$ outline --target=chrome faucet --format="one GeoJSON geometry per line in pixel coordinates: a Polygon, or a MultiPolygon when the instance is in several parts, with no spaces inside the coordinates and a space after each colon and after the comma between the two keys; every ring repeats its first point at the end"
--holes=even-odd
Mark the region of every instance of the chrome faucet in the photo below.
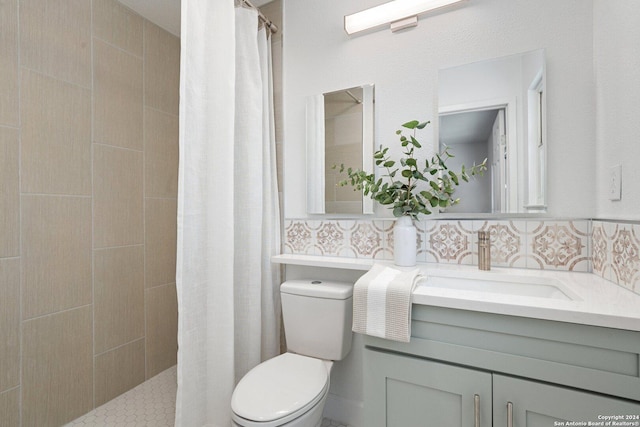
{"type": "Polygon", "coordinates": [[[491,246],[490,241],[490,231],[478,231],[478,268],[481,270],[490,270],[491,264],[491,257],[490,250],[491,246]]]}

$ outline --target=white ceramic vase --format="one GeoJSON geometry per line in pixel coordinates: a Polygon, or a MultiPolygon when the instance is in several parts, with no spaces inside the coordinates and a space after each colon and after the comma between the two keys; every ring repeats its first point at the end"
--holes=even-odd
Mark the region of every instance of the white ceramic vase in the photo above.
{"type": "Polygon", "coordinates": [[[394,228],[394,261],[397,266],[411,267],[416,265],[417,241],[417,232],[411,217],[407,216],[404,216],[397,219],[394,228]]]}

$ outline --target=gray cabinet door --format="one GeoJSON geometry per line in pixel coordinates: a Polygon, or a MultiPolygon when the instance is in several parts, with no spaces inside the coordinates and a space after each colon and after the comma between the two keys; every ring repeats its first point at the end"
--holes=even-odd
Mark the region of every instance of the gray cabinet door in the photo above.
{"type": "Polygon", "coordinates": [[[492,418],[491,409],[492,378],[490,373],[443,364],[427,360],[375,351],[368,348],[365,352],[365,427],[475,427],[476,405],[479,413],[479,427],[490,427],[492,418]]]}
{"type": "Polygon", "coordinates": [[[628,401],[570,389],[494,374],[493,379],[494,392],[493,397],[494,427],[546,427],[567,425],[568,420],[575,423],[570,425],[606,425],[607,416],[621,416],[617,421],[624,421],[632,423],[616,425],[640,425],[640,403],[628,401]],[[508,424],[508,406],[511,402],[513,424],[508,424]]]}

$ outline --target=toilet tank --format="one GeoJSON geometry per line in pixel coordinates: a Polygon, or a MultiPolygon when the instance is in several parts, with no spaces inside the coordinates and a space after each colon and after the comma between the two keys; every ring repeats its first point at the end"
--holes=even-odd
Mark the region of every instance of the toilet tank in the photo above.
{"type": "Polygon", "coordinates": [[[352,334],[352,305],[353,283],[318,280],[290,280],[283,283],[280,287],[284,327],[288,351],[325,360],[341,360],[348,354],[351,348],[352,334]]]}

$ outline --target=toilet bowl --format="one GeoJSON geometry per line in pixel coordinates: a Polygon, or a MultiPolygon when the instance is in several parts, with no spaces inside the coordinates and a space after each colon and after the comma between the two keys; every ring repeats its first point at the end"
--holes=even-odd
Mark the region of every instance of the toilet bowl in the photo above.
{"type": "Polygon", "coordinates": [[[242,378],[233,392],[231,404],[233,427],[320,427],[322,420],[322,414],[329,390],[331,369],[335,360],[342,360],[351,350],[352,296],[353,284],[340,282],[325,282],[317,280],[292,280],[280,285],[284,327],[288,348],[288,352],[268,360],[255,367],[242,378]]]}
{"type": "Polygon", "coordinates": [[[316,427],[321,423],[322,413],[329,389],[332,362],[286,352],[259,365],[246,374],[235,389],[232,400],[232,419],[235,427],[316,427]]]}

